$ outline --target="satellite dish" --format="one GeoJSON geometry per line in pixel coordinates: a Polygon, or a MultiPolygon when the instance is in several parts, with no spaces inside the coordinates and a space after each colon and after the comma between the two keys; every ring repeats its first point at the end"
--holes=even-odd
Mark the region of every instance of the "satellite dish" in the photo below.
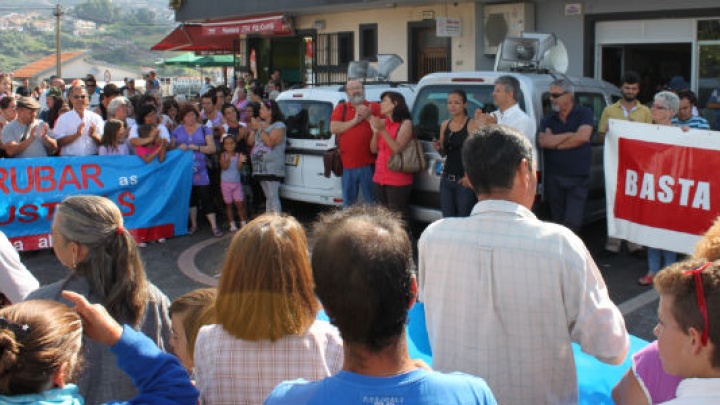
{"type": "Polygon", "coordinates": [[[391,73],[398,67],[404,63],[402,58],[396,54],[377,54],[378,63],[377,76],[379,80],[387,80],[391,73]]]}
{"type": "Polygon", "coordinates": [[[548,69],[549,71],[562,74],[566,73],[569,66],[569,60],[567,50],[562,41],[556,38],[556,44],[546,51],[543,56],[540,66],[548,69]]]}

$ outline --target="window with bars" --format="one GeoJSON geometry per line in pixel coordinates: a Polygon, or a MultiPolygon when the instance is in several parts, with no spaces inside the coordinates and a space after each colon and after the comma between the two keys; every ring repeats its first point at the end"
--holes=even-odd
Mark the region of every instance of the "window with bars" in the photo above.
{"type": "Polygon", "coordinates": [[[316,59],[316,80],[317,84],[344,83],[347,79],[347,72],[349,63],[354,60],[354,32],[339,32],[328,34],[320,34],[317,36],[316,59]]]}

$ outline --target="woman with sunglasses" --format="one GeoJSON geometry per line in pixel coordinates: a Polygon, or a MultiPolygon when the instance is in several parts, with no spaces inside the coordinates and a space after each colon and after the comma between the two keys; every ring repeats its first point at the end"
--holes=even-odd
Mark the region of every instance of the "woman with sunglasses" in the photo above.
{"type": "Polygon", "coordinates": [[[286,129],[278,104],[271,99],[260,102],[259,117],[251,119],[251,127],[254,134],[255,142],[251,154],[253,176],[260,184],[266,199],[266,212],[281,212],[281,206],[279,192],[280,184],[283,180],[285,175],[285,163],[286,129]]]}

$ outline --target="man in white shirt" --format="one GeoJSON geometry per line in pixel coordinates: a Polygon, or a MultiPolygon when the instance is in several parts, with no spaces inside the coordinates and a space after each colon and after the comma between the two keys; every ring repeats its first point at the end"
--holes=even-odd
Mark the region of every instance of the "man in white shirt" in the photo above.
{"type": "Polygon", "coordinates": [[[89,101],[87,93],[84,85],[79,85],[71,88],[69,92],[69,101],[74,110],[61,115],[58,119],[53,130],[53,136],[57,141],[61,156],[77,156],[96,155],[98,150],[98,145],[102,137],[104,126],[104,122],[100,116],[88,109],[89,101]]]}
{"type": "Polygon", "coordinates": [[[496,78],[494,85],[494,89],[492,94],[493,102],[498,109],[490,114],[483,114],[481,110],[476,110],[476,119],[483,125],[494,124],[505,125],[518,130],[529,139],[533,149],[533,160],[537,162],[536,141],[536,122],[529,117],[520,107],[517,101],[521,94],[519,81],[515,77],[508,75],[496,78]]]}
{"type": "Polygon", "coordinates": [[[531,145],[528,139],[518,131],[505,126],[486,125],[470,135],[463,145],[463,161],[468,179],[479,199],[469,218],[446,218],[429,225],[418,242],[419,262],[420,300],[424,302],[429,339],[433,354],[433,368],[442,371],[456,370],[484,378],[501,404],[570,404],[578,402],[578,383],[571,342],[579,343],[583,351],[606,363],[621,364],[629,350],[629,340],[622,315],[610,299],[602,276],[581,239],[564,226],[540,221],[530,210],[534,201],[537,183],[531,145]]]}

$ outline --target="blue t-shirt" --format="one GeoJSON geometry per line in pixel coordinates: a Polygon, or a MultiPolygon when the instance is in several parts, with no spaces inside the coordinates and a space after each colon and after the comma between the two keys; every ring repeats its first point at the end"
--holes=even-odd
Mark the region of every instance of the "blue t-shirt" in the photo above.
{"type": "MultiPolygon", "coordinates": [[[[544,169],[545,173],[552,174],[582,176],[589,176],[592,154],[591,143],[589,142],[575,148],[562,150],[552,149],[543,149],[544,169]]],[[[551,115],[543,118],[541,122],[540,131],[543,132],[549,128],[553,134],[558,134],[570,132],[576,132],[581,125],[590,125],[592,128],[594,121],[592,109],[575,104],[567,118],[566,122],[562,122],[557,113],[551,115]]]]}
{"type": "Polygon", "coordinates": [[[284,382],[278,385],[265,401],[265,405],[335,405],[339,404],[348,405],[440,405],[479,404],[496,405],[496,399],[483,379],[470,375],[459,373],[446,374],[422,369],[390,377],[370,377],[347,371],[341,371],[337,374],[319,381],[311,382],[302,379],[284,382]]]}

